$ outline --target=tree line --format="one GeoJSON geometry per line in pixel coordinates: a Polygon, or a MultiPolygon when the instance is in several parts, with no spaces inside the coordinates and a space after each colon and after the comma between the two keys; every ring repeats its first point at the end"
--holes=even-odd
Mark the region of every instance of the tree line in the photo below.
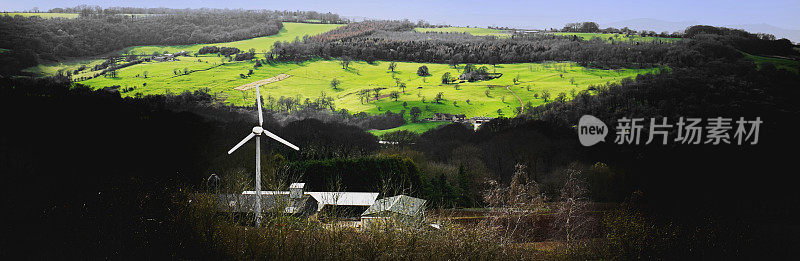
{"type": "MultiPolygon", "coordinates": [[[[791,44],[787,44],[782,40],[773,40],[757,38],[744,38],[706,32],[698,34],[687,34],[688,41],[680,41],[676,43],[606,43],[599,39],[585,41],[575,37],[548,34],[516,35],[506,39],[499,39],[489,36],[474,36],[466,34],[440,33],[423,33],[410,30],[411,23],[385,21],[369,21],[361,23],[352,23],[336,30],[300,41],[276,43],[268,55],[270,60],[289,61],[299,61],[317,58],[327,59],[345,57],[367,61],[381,60],[459,64],[487,64],[556,61],[575,61],[585,66],[602,68],[639,67],[652,67],[658,65],[664,65],[684,67],[694,65],[701,61],[723,58],[734,59],[741,56],[737,48],[756,54],[779,54],[796,53],[791,44]]],[[[688,32],[693,32],[693,26],[688,32]]]]}
{"type": "Polygon", "coordinates": [[[619,29],[611,27],[605,28],[600,28],[598,24],[594,22],[578,22],[574,23],[568,23],[559,31],[564,32],[593,33],[610,33],[631,35],[635,35],[656,37],[682,38],[685,34],[678,32],[662,32],[658,33],[653,31],[643,30],[639,31],[633,30],[627,27],[619,29]]]}
{"type": "Polygon", "coordinates": [[[347,23],[348,20],[330,12],[324,13],[313,11],[290,11],[286,10],[282,11],[260,10],[226,9],[209,8],[187,9],[177,9],[160,7],[156,8],[128,7],[112,7],[104,8],[94,5],[79,5],[74,7],[56,8],[52,8],[47,12],[54,13],[77,13],[82,16],[101,15],[153,15],[176,14],[218,13],[233,13],[250,12],[254,13],[263,12],[275,13],[281,16],[283,21],[288,22],[308,22],[311,20],[319,20],[320,23],[347,23]]]}
{"type": "Polygon", "coordinates": [[[131,46],[161,44],[165,45],[188,44],[234,41],[275,34],[282,29],[281,17],[273,13],[241,13],[213,13],[179,14],[139,17],[113,16],[95,16],[72,19],[44,19],[36,17],[1,17],[0,22],[3,35],[7,36],[0,40],[0,47],[17,51],[31,50],[39,57],[29,57],[32,61],[43,60],[56,60],[66,57],[77,57],[101,54],[131,46]]]}

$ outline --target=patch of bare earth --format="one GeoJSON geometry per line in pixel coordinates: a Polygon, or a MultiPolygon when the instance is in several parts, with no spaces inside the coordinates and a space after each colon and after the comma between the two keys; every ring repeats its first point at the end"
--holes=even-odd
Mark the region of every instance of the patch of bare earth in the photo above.
{"type": "Polygon", "coordinates": [[[235,90],[244,91],[249,90],[256,87],[258,85],[263,85],[280,81],[288,78],[292,76],[291,75],[285,74],[279,74],[275,76],[270,78],[264,79],[239,86],[234,88],[235,90]]]}

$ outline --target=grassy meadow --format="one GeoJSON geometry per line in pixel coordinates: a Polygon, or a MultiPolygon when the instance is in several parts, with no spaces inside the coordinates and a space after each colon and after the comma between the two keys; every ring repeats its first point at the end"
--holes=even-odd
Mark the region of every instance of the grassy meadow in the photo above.
{"type": "Polygon", "coordinates": [[[404,130],[417,133],[421,133],[426,131],[437,127],[442,125],[449,124],[449,122],[445,122],[437,121],[433,122],[427,121],[426,122],[410,123],[394,128],[383,130],[371,130],[367,131],[374,135],[379,136],[386,133],[404,130]]]}
{"type": "MultiPolygon", "coordinates": [[[[486,65],[491,72],[503,73],[502,77],[488,81],[442,84],[441,75],[447,72],[454,76],[460,75],[459,69],[445,64],[431,64],[398,62],[394,72],[388,70],[388,62],[352,62],[347,70],[337,61],[318,60],[301,63],[285,63],[263,66],[253,70],[253,75],[243,79],[239,74],[247,74],[255,62],[222,62],[219,57],[181,57],[179,62],[151,62],[120,69],[117,78],[100,77],[80,82],[98,88],[116,85],[134,90],[122,94],[126,96],[173,93],[197,90],[206,88],[226,104],[239,105],[249,105],[253,103],[254,90],[242,92],[232,89],[238,86],[284,73],[291,75],[288,79],[261,86],[263,97],[287,97],[315,99],[323,94],[333,97],[337,109],[346,109],[352,113],[365,112],[372,114],[406,111],[415,106],[422,109],[422,117],[428,117],[437,112],[465,114],[469,117],[478,116],[515,116],[515,108],[529,102],[534,106],[546,103],[541,94],[550,92],[550,101],[562,92],[569,94],[573,91],[578,92],[594,85],[617,82],[624,78],[634,77],[639,74],[656,72],[660,69],[636,69],[606,70],[585,68],[573,63],[531,63],[486,65]],[[370,94],[371,101],[362,101],[357,93],[366,89],[379,89],[380,99],[374,101],[374,91],[370,94]],[[431,76],[421,77],[415,73],[422,64],[429,68],[431,76]],[[329,84],[334,77],[342,83],[335,89],[329,84]],[[432,100],[441,91],[444,100],[437,104],[432,100]],[[387,97],[393,90],[400,93],[397,100],[387,97]],[[189,75],[175,75],[174,70],[189,70],[189,75]],[[395,77],[404,83],[407,87],[403,90],[396,82],[395,77]],[[519,76],[519,81],[516,85],[512,79],[519,76]],[[145,70],[149,77],[143,77],[145,70]]],[[[420,132],[435,127],[440,124],[410,124],[400,128],[420,132]]]]}
{"type": "MultiPolygon", "coordinates": [[[[40,75],[45,75],[49,76],[56,75],[58,71],[62,70],[65,71],[73,71],[79,68],[84,64],[88,69],[100,64],[106,59],[78,59],[74,60],[52,63],[46,63],[40,64],[36,66],[27,68],[22,71],[27,72],[34,73],[40,75]]],[[[72,76],[73,78],[77,78],[85,76],[90,76],[97,72],[89,71],[91,70],[87,69],[80,73],[72,76]]]]}
{"type": "Polygon", "coordinates": [[[472,35],[479,36],[494,36],[502,38],[508,37],[512,34],[505,30],[492,29],[484,28],[456,27],[443,27],[441,28],[415,28],[414,30],[418,32],[430,32],[453,33],[468,33],[472,35]]]}
{"type": "Polygon", "coordinates": [[[603,33],[583,33],[561,32],[556,32],[555,35],[566,35],[570,36],[574,35],[579,37],[583,40],[590,40],[594,38],[599,38],[606,42],[612,42],[612,40],[615,42],[635,42],[644,43],[661,42],[670,43],[675,42],[681,40],[681,38],[674,38],[643,36],[636,35],[626,36],[625,34],[603,33]]]}
{"type": "Polygon", "coordinates": [[[79,13],[26,13],[22,12],[24,13],[4,13],[0,14],[1,15],[12,16],[16,16],[18,15],[27,17],[36,16],[44,18],[75,18],[79,17],[79,13]]]}
{"type": "Polygon", "coordinates": [[[759,68],[759,70],[764,63],[772,63],[775,67],[779,69],[784,69],[796,73],[800,72],[800,61],[797,61],[786,59],[770,57],[759,56],[743,53],[747,59],[749,59],[756,63],[759,68]]]}

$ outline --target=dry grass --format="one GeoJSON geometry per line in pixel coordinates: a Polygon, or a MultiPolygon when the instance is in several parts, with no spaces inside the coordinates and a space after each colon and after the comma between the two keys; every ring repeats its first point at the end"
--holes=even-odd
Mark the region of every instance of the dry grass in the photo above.
{"type": "Polygon", "coordinates": [[[544,256],[548,253],[529,247],[521,247],[517,244],[504,244],[498,233],[484,226],[464,226],[444,222],[441,229],[434,229],[427,226],[403,226],[395,224],[389,224],[361,229],[345,226],[326,225],[309,219],[280,216],[277,215],[265,218],[263,227],[257,228],[239,222],[249,218],[226,216],[216,214],[210,201],[196,200],[191,204],[186,204],[183,219],[214,253],[221,258],[257,260],[387,260],[405,259],[458,260],[517,260],[544,256]]]}

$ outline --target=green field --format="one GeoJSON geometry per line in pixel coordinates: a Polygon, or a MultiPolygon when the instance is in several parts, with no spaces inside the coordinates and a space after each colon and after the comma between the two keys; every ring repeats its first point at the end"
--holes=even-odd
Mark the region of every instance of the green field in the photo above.
{"type": "MultiPolygon", "coordinates": [[[[352,113],[365,112],[373,114],[406,111],[415,106],[423,110],[422,117],[429,117],[436,112],[465,114],[469,117],[478,116],[515,116],[515,108],[529,102],[535,106],[545,103],[541,95],[545,90],[551,94],[550,102],[561,92],[581,91],[593,85],[615,82],[644,73],[658,72],[659,69],[634,69],[612,70],[588,69],[573,63],[533,63],[486,65],[490,71],[505,74],[501,78],[479,82],[455,84],[440,84],[440,77],[445,71],[457,76],[460,70],[447,65],[398,62],[395,74],[388,70],[388,62],[353,62],[346,71],[338,61],[310,61],[299,64],[289,63],[266,65],[254,70],[254,74],[243,80],[238,74],[247,74],[248,70],[253,68],[254,62],[221,62],[219,57],[209,57],[184,57],[174,62],[150,62],[121,69],[117,78],[100,77],[80,82],[98,88],[117,85],[135,90],[122,94],[128,96],[155,94],[176,93],[207,88],[223,102],[235,105],[251,105],[254,94],[252,90],[243,93],[232,88],[245,84],[274,76],[281,73],[290,74],[290,78],[262,86],[262,95],[266,98],[292,97],[301,99],[318,97],[323,94],[333,97],[337,109],[346,109],[352,113]],[[401,92],[397,102],[387,96],[375,101],[362,102],[357,93],[361,90],[381,88],[380,95],[387,95],[393,91],[401,92]],[[417,68],[425,64],[433,76],[421,77],[416,74],[417,68]],[[173,70],[185,68],[193,72],[187,75],[174,75],[173,70]],[[393,75],[407,85],[405,92],[396,85],[393,75]],[[329,84],[334,77],[342,82],[336,91],[329,84]],[[434,103],[433,99],[440,91],[445,99],[440,103],[434,103]],[[515,85],[512,80],[517,74],[521,80],[515,85]],[[148,71],[148,78],[143,77],[144,71],[148,71]]],[[[404,128],[414,131],[421,131],[439,124],[408,125],[404,128]]]]}
{"type": "Polygon", "coordinates": [[[768,57],[759,56],[743,53],[747,59],[754,61],[758,66],[759,70],[764,63],[772,63],[775,67],[779,69],[784,69],[796,73],[800,72],[800,61],[796,61],[787,59],[768,57]]]}
{"type": "Polygon", "coordinates": [[[79,13],[2,13],[2,15],[13,16],[14,16],[18,15],[27,17],[36,16],[44,18],[75,18],[79,17],[79,13]]]}
{"type": "MultiPolygon", "coordinates": [[[[151,54],[155,52],[163,53],[165,51],[172,53],[183,51],[195,52],[204,46],[213,45],[219,46],[236,47],[245,51],[251,48],[261,51],[270,50],[276,41],[292,41],[297,37],[301,38],[305,35],[316,35],[336,28],[343,25],[329,24],[319,24],[289,23],[287,22],[279,33],[275,35],[239,41],[210,44],[201,44],[174,46],[139,46],[126,48],[125,52],[140,54],[151,54]]],[[[23,71],[49,76],[54,75],[61,69],[68,70],[74,70],[84,64],[90,67],[102,63],[105,59],[79,59],[73,61],[41,64],[35,67],[27,68],[23,71]]],[[[169,65],[169,73],[174,68],[182,69],[189,66],[191,70],[200,69],[207,69],[212,66],[214,62],[221,63],[221,58],[201,57],[204,62],[208,61],[212,65],[206,64],[182,64],[180,68],[175,64],[169,65]]],[[[93,73],[88,71],[75,77],[87,76],[93,73]]],[[[152,70],[145,69],[141,71],[157,71],[165,69],[163,68],[156,68],[152,70]]],[[[185,60],[189,58],[182,58],[185,60]]]]}
{"type": "Polygon", "coordinates": [[[271,49],[276,41],[293,41],[297,38],[301,39],[305,34],[310,36],[323,33],[344,25],[338,24],[319,24],[295,23],[285,22],[282,29],[278,34],[274,35],[238,41],[221,43],[166,46],[155,45],[149,46],[138,46],[124,49],[125,52],[136,54],[151,54],[155,52],[164,53],[162,52],[176,53],[181,51],[196,52],[202,47],[212,45],[222,47],[235,47],[241,50],[246,51],[252,48],[259,52],[265,52],[271,49]]]}
{"type": "Polygon", "coordinates": [[[637,35],[626,36],[625,34],[601,33],[580,33],[562,32],[552,33],[558,35],[566,35],[570,36],[574,35],[579,37],[583,40],[590,40],[594,38],[599,38],[606,42],[612,42],[612,40],[615,42],[638,42],[642,43],[661,42],[670,43],[675,42],[681,40],[681,38],[652,37],[648,36],[644,37],[637,35]]]}
{"type": "MultiPolygon", "coordinates": [[[[34,67],[30,67],[23,70],[24,72],[28,72],[33,73],[40,75],[45,75],[49,76],[56,75],[59,70],[69,71],[73,71],[86,64],[87,68],[92,68],[94,66],[102,63],[105,59],[79,59],[75,60],[68,61],[62,62],[41,64],[34,67]]],[[[88,76],[97,72],[92,72],[88,69],[86,69],[79,74],[72,76],[76,78],[84,76],[88,76]]]]}
{"type": "Polygon", "coordinates": [[[390,129],[382,130],[369,130],[370,133],[376,136],[379,136],[386,133],[398,131],[405,130],[417,133],[422,133],[426,131],[437,127],[442,125],[449,124],[449,122],[444,122],[438,121],[434,122],[428,121],[423,122],[415,123],[409,123],[402,126],[390,129]]]}
{"type": "Polygon", "coordinates": [[[511,34],[505,30],[492,29],[482,28],[454,27],[443,27],[441,28],[415,28],[414,30],[418,32],[431,32],[454,33],[468,33],[472,35],[479,36],[494,36],[502,38],[510,37],[511,34]]]}

